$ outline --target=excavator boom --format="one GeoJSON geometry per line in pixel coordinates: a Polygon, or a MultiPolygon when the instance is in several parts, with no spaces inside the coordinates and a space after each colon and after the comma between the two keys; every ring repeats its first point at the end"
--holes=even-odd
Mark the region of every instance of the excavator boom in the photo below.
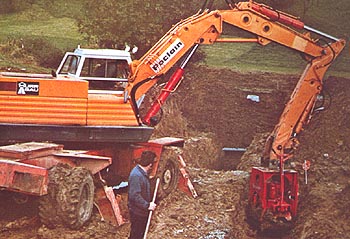
{"type": "MultiPolygon", "coordinates": [[[[298,51],[313,58],[327,54],[325,47],[320,45],[317,40],[311,39],[308,34],[303,34],[291,29],[290,27],[282,24],[256,10],[259,5],[255,3],[245,2],[239,2],[234,9],[226,10],[206,11],[194,15],[176,24],[140,59],[134,61],[131,65],[131,73],[129,79],[129,84],[126,90],[128,96],[133,88],[138,82],[149,80],[141,85],[135,93],[135,98],[139,99],[150,87],[156,83],[159,78],[178,62],[181,57],[195,44],[212,44],[216,42],[256,42],[262,45],[266,45],[272,41],[298,51]],[[246,40],[228,39],[222,40],[219,38],[222,33],[224,23],[228,24],[254,34],[257,39],[244,39],[246,40]]],[[[343,45],[343,40],[339,40],[343,45]]],[[[290,25],[295,26],[292,22],[290,25]]]]}
{"type": "Polygon", "coordinates": [[[278,122],[266,143],[262,159],[262,167],[257,167],[252,169],[249,195],[251,207],[260,209],[260,221],[267,212],[271,212],[275,218],[282,218],[289,221],[295,217],[298,200],[298,183],[296,171],[290,170],[285,170],[285,162],[293,157],[293,151],[298,145],[297,135],[302,131],[304,125],[308,122],[313,111],[317,96],[322,91],[323,78],[327,70],[345,46],[345,40],[336,38],[306,25],[296,17],[275,10],[265,5],[250,1],[233,4],[229,4],[230,9],[226,10],[204,11],[179,22],[175,25],[140,59],[132,62],[128,85],[124,93],[126,100],[130,100],[140,122],[149,125],[155,124],[153,118],[167,98],[183,76],[185,70],[180,67],[170,79],[160,96],[143,119],[138,115],[137,102],[152,86],[194,46],[224,42],[238,43],[245,42],[257,43],[263,46],[274,42],[301,53],[308,61],[307,65],[288,102],[278,122]],[[220,38],[224,24],[253,34],[255,37],[250,39],[234,38],[220,38]],[[322,37],[322,39],[311,38],[311,33],[322,37]]]}

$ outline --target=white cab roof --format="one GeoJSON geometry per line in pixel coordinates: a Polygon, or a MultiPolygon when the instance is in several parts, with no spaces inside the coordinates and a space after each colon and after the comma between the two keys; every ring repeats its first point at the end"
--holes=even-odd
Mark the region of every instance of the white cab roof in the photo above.
{"type": "Polygon", "coordinates": [[[100,56],[107,57],[124,57],[129,58],[131,57],[129,52],[121,50],[111,49],[87,49],[77,48],[76,50],[75,48],[74,54],[88,56],[92,57],[97,56],[102,57],[100,56]]]}

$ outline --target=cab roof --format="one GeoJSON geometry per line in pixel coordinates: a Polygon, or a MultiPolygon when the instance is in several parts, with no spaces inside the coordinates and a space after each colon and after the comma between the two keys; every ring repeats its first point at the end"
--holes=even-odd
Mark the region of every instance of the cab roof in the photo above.
{"type": "Polygon", "coordinates": [[[130,58],[131,57],[129,52],[121,50],[111,49],[89,49],[77,48],[76,50],[75,48],[74,54],[78,55],[91,56],[95,56],[112,57],[126,57],[130,58]]]}

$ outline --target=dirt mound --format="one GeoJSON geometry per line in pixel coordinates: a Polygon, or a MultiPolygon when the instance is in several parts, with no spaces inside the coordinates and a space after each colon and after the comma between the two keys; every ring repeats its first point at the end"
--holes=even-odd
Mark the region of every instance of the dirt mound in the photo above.
{"type": "Polygon", "coordinates": [[[215,70],[201,67],[188,74],[179,90],[174,96],[181,108],[180,109],[183,115],[187,120],[189,129],[198,132],[209,132],[215,135],[219,143],[219,147],[245,147],[249,146],[254,136],[258,133],[270,132],[276,123],[297,81],[299,77],[292,75],[276,75],[269,73],[263,73],[255,74],[251,73],[243,74],[228,70],[215,70]],[[258,98],[258,102],[248,98],[253,97],[258,98]]]}
{"type": "MultiPolygon", "coordinates": [[[[188,73],[183,83],[164,109],[164,118],[156,128],[156,136],[173,136],[185,138],[184,157],[188,165],[194,185],[199,195],[196,200],[179,191],[175,192],[161,202],[154,216],[148,238],[156,239],[171,238],[221,239],[228,238],[276,238],[276,235],[263,236],[248,225],[245,213],[249,174],[250,168],[258,163],[267,133],[273,129],[298,79],[298,76],[266,73],[254,73],[243,74],[226,70],[216,70],[200,67],[188,73]],[[230,170],[220,170],[222,147],[240,147],[247,148],[236,171],[230,170]],[[252,100],[248,95],[258,97],[258,101],[252,100]]],[[[325,83],[325,110],[319,112],[300,136],[301,144],[296,155],[297,169],[300,173],[300,200],[298,217],[293,231],[278,238],[347,238],[350,233],[349,217],[350,176],[350,157],[348,153],[350,148],[350,132],[349,109],[350,79],[329,77],[325,83]],[[302,160],[311,160],[311,167],[308,173],[308,184],[304,184],[304,172],[301,168],[302,160]]],[[[92,221],[81,229],[74,231],[63,228],[50,230],[33,219],[33,214],[24,213],[11,217],[0,217],[0,238],[58,238],[62,239],[89,238],[127,238],[129,224],[115,228],[102,221],[95,211],[92,221]]]]}
{"type": "MultiPolygon", "coordinates": [[[[190,129],[197,131],[213,133],[218,151],[223,147],[245,147],[246,151],[237,169],[248,172],[251,167],[259,164],[259,159],[267,136],[277,122],[280,115],[298,79],[298,76],[288,75],[276,75],[268,73],[256,74],[240,74],[236,72],[220,70],[211,70],[202,68],[187,77],[175,98],[178,103],[190,129]],[[259,96],[259,102],[248,100],[247,95],[259,96]]],[[[349,137],[350,133],[349,109],[350,79],[330,77],[325,80],[323,95],[323,106],[317,105],[319,110],[299,138],[301,143],[295,159],[299,173],[300,193],[299,215],[294,228],[290,233],[282,232],[277,235],[263,235],[268,238],[275,236],[289,238],[346,238],[350,231],[347,221],[350,215],[349,210],[344,210],[349,204],[346,199],[349,194],[349,162],[350,158],[348,154],[350,143],[349,137]],[[301,165],[304,160],[311,160],[311,168],[308,172],[308,184],[305,184],[305,175],[301,165]]],[[[233,236],[234,226],[224,237],[211,236],[203,231],[201,236],[194,236],[189,238],[254,238],[262,236],[247,226],[244,201],[232,202],[236,211],[229,213],[235,225],[241,225],[241,234],[233,236]]],[[[245,198],[247,183],[242,187],[238,182],[237,185],[226,186],[221,196],[213,198],[212,204],[227,200],[231,195],[233,189],[241,195],[240,200],[245,198]]],[[[204,215],[186,207],[184,211],[194,213],[198,216],[204,215]]],[[[218,155],[216,165],[221,162],[218,155]]],[[[221,189],[221,186],[216,186],[216,191],[221,189]]],[[[226,221],[227,225],[232,225],[230,221],[226,221]]],[[[171,207],[166,211],[173,211],[171,207]]],[[[217,175],[225,180],[222,175],[217,175]]],[[[191,162],[192,158],[186,158],[191,162]]]]}
{"type": "Polygon", "coordinates": [[[244,211],[240,210],[244,205],[244,194],[240,193],[244,191],[247,183],[248,173],[235,171],[224,171],[206,170],[194,168],[190,168],[191,174],[196,186],[199,197],[195,199],[186,196],[181,192],[177,191],[170,197],[161,202],[153,224],[149,238],[211,238],[245,238],[247,233],[252,233],[246,223],[236,223],[244,219],[244,211]]]}
{"type": "MultiPolygon", "coordinates": [[[[300,138],[301,144],[298,153],[296,157],[300,160],[306,159],[311,161],[311,168],[308,173],[308,185],[301,183],[301,199],[299,207],[300,215],[295,230],[300,236],[300,238],[348,238],[350,231],[350,226],[347,222],[350,216],[349,210],[344,208],[349,205],[346,199],[349,195],[350,157],[348,153],[350,148],[350,142],[349,138],[350,132],[350,121],[348,120],[350,115],[350,110],[348,106],[350,102],[350,79],[330,77],[325,84],[325,90],[328,103],[325,110],[316,115],[305,132],[300,138]]],[[[303,179],[303,172],[301,172],[301,182],[303,179]]]]}

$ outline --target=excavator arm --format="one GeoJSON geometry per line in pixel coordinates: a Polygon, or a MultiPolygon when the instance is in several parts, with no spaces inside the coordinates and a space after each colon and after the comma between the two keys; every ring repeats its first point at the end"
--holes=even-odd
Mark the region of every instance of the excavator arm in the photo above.
{"type": "MultiPolygon", "coordinates": [[[[315,40],[310,37],[310,30],[303,34],[291,28],[306,29],[305,25],[300,21],[293,17],[271,9],[267,6],[251,2],[241,2],[227,10],[205,11],[194,15],[176,24],[140,59],[132,62],[130,67],[131,71],[128,85],[125,91],[125,100],[130,99],[136,112],[137,108],[136,102],[167,72],[194,46],[198,46],[198,44],[212,44],[218,42],[230,42],[234,43],[245,42],[255,42],[261,45],[265,45],[271,42],[275,42],[305,54],[308,58],[312,59],[312,66],[308,66],[303,74],[303,78],[322,79],[325,68],[312,73],[315,68],[332,61],[339,53],[345,45],[345,41],[333,38],[334,44],[322,46],[318,40],[315,40]],[[251,33],[257,36],[252,39],[230,38],[219,38],[222,33],[224,23],[251,33]],[[320,61],[319,65],[315,61],[320,61]]],[[[142,122],[149,125],[149,120],[142,122]]],[[[293,120],[293,128],[297,121],[293,120]]],[[[317,31],[308,27],[313,32],[317,31]]]]}
{"type": "Polygon", "coordinates": [[[131,65],[131,73],[128,80],[128,85],[124,93],[124,101],[130,100],[140,124],[153,125],[152,117],[157,113],[166,99],[179,83],[184,73],[184,67],[200,44],[210,44],[222,42],[238,43],[243,42],[253,42],[264,46],[270,43],[274,42],[301,53],[308,61],[307,65],[296,86],[275,128],[266,142],[262,160],[262,167],[253,167],[250,177],[249,202],[253,210],[258,212],[257,217],[262,222],[265,215],[272,215],[274,221],[281,219],[291,221],[296,215],[298,199],[298,181],[296,171],[292,170],[285,170],[284,163],[293,156],[293,151],[298,145],[297,135],[302,131],[303,127],[310,119],[318,94],[322,91],[323,78],[328,68],[345,47],[345,40],[339,39],[307,26],[297,18],[264,5],[250,1],[229,5],[231,9],[200,12],[174,25],[141,59],[133,61],[131,65]],[[187,53],[185,59],[178,70],[173,74],[145,117],[141,119],[138,113],[137,102],[160,78],[187,53]],[[220,38],[224,24],[241,29],[252,34],[256,37],[250,39],[232,38],[220,38]],[[311,39],[311,33],[317,34],[321,39],[311,39]]]}
{"type": "Polygon", "coordinates": [[[269,137],[266,144],[264,155],[262,159],[266,166],[270,166],[278,161],[282,157],[288,160],[299,143],[296,137],[302,131],[304,126],[309,122],[315,105],[318,94],[321,92],[323,84],[323,78],[328,68],[344,47],[344,41],[339,41],[325,47],[326,54],[315,58],[309,62],[305,70],[301,76],[287,104],[286,105],[278,123],[269,137]]]}

